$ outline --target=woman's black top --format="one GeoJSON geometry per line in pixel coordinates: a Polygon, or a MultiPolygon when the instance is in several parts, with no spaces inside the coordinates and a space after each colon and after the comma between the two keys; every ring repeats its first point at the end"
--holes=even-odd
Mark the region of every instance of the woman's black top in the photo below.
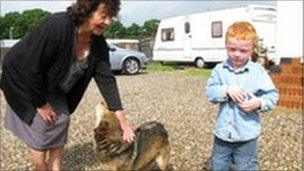
{"type": "MultiPolygon", "coordinates": [[[[66,13],[58,13],[53,15],[42,23],[32,32],[26,37],[11,48],[4,57],[2,69],[2,75],[0,85],[3,91],[7,101],[12,108],[23,121],[30,124],[36,113],[36,108],[46,104],[46,94],[49,89],[53,90],[60,91],[60,84],[63,80],[70,67],[74,49],[75,48],[74,41],[76,33],[76,25],[66,13]]],[[[106,42],[103,36],[91,36],[90,45],[91,52],[89,56],[88,67],[82,77],[77,80],[69,91],[65,93],[70,113],[73,113],[80,101],[91,79],[94,78],[102,95],[107,103],[110,110],[121,110],[122,106],[115,78],[111,70],[109,59],[109,50],[106,42]]]]}

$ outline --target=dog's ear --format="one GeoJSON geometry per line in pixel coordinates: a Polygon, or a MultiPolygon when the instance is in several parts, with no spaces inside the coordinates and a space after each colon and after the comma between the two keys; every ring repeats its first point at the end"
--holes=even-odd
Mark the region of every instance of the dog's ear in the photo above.
{"type": "Polygon", "coordinates": [[[99,124],[99,123],[102,119],[105,113],[107,113],[108,109],[104,103],[102,102],[100,102],[100,103],[96,105],[95,109],[96,121],[96,128],[99,124]]]}
{"type": "Polygon", "coordinates": [[[108,107],[106,103],[102,101],[101,102],[97,104],[95,108],[104,108],[108,109],[108,107]]]}
{"type": "Polygon", "coordinates": [[[101,105],[108,109],[108,108],[107,104],[103,101],[101,101],[100,104],[101,105]]]}
{"type": "Polygon", "coordinates": [[[96,105],[95,110],[97,112],[101,111],[102,112],[108,112],[109,109],[108,108],[107,104],[105,102],[101,101],[100,103],[96,105]]]}

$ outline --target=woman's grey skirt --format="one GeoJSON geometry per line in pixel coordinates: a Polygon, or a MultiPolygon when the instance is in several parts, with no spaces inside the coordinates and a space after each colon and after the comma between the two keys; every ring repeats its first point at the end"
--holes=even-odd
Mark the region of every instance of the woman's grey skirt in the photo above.
{"type": "Polygon", "coordinates": [[[56,94],[52,94],[47,96],[48,101],[53,107],[58,117],[57,118],[56,122],[50,125],[47,124],[37,112],[30,126],[21,120],[8,104],[7,107],[5,121],[5,128],[9,130],[16,136],[22,140],[31,148],[38,150],[44,150],[57,147],[61,147],[65,145],[67,141],[68,131],[70,119],[65,96],[56,94]]]}

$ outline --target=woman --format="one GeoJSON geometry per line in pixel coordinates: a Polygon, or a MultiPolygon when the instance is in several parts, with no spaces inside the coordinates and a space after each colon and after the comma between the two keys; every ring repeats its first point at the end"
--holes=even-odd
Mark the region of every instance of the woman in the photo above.
{"type": "Polygon", "coordinates": [[[134,138],[134,133],[126,121],[118,91],[115,78],[110,69],[108,49],[105,39],[102,35],[108,28],[113,17],[116,16],[120,8],[120,0],[96,0],[92,1],[84,0],[79,0],[67,9],[67,12],[59,13],[53,15],[41,24],[31,33],[25,38],[12,47],[5,57],[3,63],[3,72],[1,80],[1,87],[8,103],[5,125],[7,129],[11,131],[28,145],[29,149],[29,156],[36,170],[60,170],[63,148],[66,142],[69,123],[69,115],[74,112],[82,97],[91,79],[94,78],[109,108],[114,111],[124,132],[123,137],[125,141],[131,142],[134,138]],[[45,162],[47,153],[49,151],[49,159],[45,162]]]}

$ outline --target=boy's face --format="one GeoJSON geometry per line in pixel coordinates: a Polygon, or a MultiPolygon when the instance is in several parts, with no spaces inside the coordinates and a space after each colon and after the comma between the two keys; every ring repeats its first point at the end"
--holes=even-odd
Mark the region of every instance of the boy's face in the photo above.
{"type": "Polygon", "coordinates": [[[250,59],[251,59],[254,49],[254,45],[250,41],[242,40],[238,40],[234,38],[229,38],[226,45],[227,50],[228,58],[231,62],[233,66],[233,68],[238,69],[244,66],[246,62],[250,59]]]}

